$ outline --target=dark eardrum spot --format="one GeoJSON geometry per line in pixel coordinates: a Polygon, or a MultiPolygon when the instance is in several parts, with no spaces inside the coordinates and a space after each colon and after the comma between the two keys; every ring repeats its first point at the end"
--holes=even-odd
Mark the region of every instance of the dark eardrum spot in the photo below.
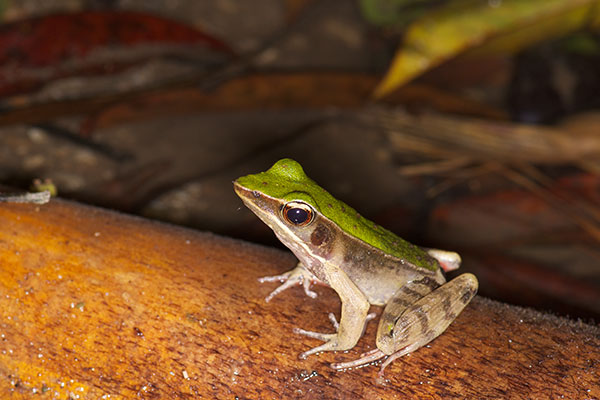
{"type": "Polygon", "coordinates": [[[328,242],[329,242],[331,236],[329,230],[326,226],[322,225],[318,225],[314,230],[311,235],[311,243],[316,246],[320,246],[328,242]]]}

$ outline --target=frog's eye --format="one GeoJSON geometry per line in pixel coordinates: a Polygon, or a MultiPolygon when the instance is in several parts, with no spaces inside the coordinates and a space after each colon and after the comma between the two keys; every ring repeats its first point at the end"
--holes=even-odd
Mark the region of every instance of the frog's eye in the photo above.
{"type": "Polygon", "coordinates": [[[311,223],[314,218],[314,211],[312,207],[305,203],[296,201],[292,201],[287,203],[282,209],[282,216],[285,221],[290,224],[297,226],[305,226],[311,223]]]}

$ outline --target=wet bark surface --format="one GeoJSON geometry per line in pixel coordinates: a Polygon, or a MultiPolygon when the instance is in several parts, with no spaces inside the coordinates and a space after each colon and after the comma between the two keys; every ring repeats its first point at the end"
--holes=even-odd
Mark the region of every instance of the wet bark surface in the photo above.
{"type": "Polygon", "coordinates": [[[294,327],[320,331],[333,331],[326,314],[331,311],[339,313],[339,299],[329,288],[317,287],[318,299],[307,298],[299,287],[286,291],[267,304],[263,299],[276,285],[257,283],[257,277],[284,272],[296,263],[289,253],[201,232],[176,227],[61,200],[53,200],[47,205],[0,204],[0,393],[3,398],[30,398],[34,392],[52,398],[171,398],[432,398],[599,398],[600,331],[597,327],[476,297],[444,334],[425,347],[387,367],[384,382],[377,382],[378,367],[370,366],[340,373],[329,368],[331,362],[348,361],[373,348],[376,323],[372,322],[357,347],[349,352],[326,353],[299,360],[297,354],[319,343],[291,332],[294,327]]]}

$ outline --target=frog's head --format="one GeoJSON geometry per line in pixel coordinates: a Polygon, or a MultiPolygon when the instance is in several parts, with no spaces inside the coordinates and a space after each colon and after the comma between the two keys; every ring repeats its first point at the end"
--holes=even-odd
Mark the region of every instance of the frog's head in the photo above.
{"type": "Polygon", "coordinates": [[[325,257],[330,255],[340,230],[351,237],[367,243],[391,255],[433,271],[439,268],[437,262],[421,250],[378,225],[362,217],[353,209],[343,202],[336,199],[307,176],[299,163],[290,159],[281,159],[265,172],[240,177],[234,183],[235,191],[248,208],[252,211],[272,229],[279,239],[301,259],[303,254],[310,252],[325,257]]]}
{"type": "Polygon", "coordinates": [[[297,162],[291,159],[282,159],[277,162],[267,171],[238,178],[234,183],[234,188],[237,194],[246,202],[247,196],[241,195],[249,191],[260,193],[271,198],[289,201],[294,199],[308,201],[313,207],[317,207],[317,203],[313,196],[317,191],[326,192],[313,181],[305,174],[301,165],[297,162]]]}
{"type": "Polygon", "coordinates": [[[302,242],[308,246],[324,246],[326,239],[334,239],[323,235],[323,229],[317,221],[323,217],[321,208],[328,205],[335,204],[336,200],[328,193],[306,175],[300,164],[291,159],[281,159],[265,172],[240,177],[234,183],[235,191],[249,209],[268,225],[282,242],[295,252],[302,242]]]}

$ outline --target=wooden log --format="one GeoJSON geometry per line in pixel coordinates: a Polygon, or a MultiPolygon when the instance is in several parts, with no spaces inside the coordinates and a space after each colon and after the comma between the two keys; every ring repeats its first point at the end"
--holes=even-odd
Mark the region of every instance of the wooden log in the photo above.
{"type": "Polygon", "coordinates": [[[598,327],[503,304],[477,297],[445,332],[430,345],[394,362],[386,371],[384,384],[375,382],[379,368],[373,366],[342,372],[331,370],[328,363],[353,359],[373,347],[376,324],[371,322],[361,342],[350,352],[326,353],[299,360],[297,355],[318,342],[292,333],[293,326],[320,331],[332,331],[326,312],[339,312],[339,300],[331,289],[319,287],[317,300],[307,298],[299,287],[286,291],[267,304],[263,299],[276,285],[258,283],[256,278],[290,269],[296,263],[290,253],[54,199],[48,205],[0,204],[0,398],[29,399],[34,393],[45,394],[39,398],[75,399],[128,398],[332,398],[409,398],[432,399],[467,398],[551,398],[588,399],[599,398],[600,334],[598,327]]]}

